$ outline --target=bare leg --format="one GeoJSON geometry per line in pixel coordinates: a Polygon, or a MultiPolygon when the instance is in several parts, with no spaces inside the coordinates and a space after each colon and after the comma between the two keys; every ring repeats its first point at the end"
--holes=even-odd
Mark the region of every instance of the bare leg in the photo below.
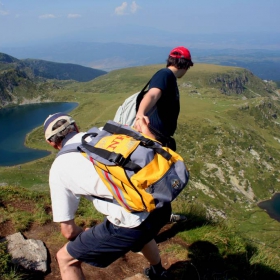
{"type": "Polygon", "coordinates": [[[67,243],[59,250],[57,254],[57,258],[59,265],[62,280],[85,280],[85,278],[81,268],[81,262],[75,259],[67,252],[66,247],[67,243]]]}
{"type": "Polygon", "coordinates": [[[157,245],[154,239],[153,239],[143,247],[141,251],[145,257],[150,263],[152,265],[157,265],[161,260],[159,253],[159,250],[157,245]]]}

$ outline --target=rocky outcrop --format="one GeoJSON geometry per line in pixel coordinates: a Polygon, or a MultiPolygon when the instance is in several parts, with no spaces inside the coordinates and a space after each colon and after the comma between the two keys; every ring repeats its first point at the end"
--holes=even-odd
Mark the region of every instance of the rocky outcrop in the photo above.
{"type": "Polygon", "coordinates": [[[223,94],[228,95],[243,95],[248,98],[260,96],[268,96],[275,93],[276,89],[273,83],[269,83],[262,80],[254,75],[249,71],[245,69],[237,69],[239,70],[230,71],[223,73],[218,73],[210,78],[209,82],[210,86],[214,86],[214,87],[219,89],[223,94]]]}
{"type": "Polygon", "coordinates": [[[236,94],[241,94],[245,91],[246,87],[250,82],[249,77],[244,73],[235,75],[231,73],[229,74],[220,74],[217,76],[210,79],[210,84],[218,84],[222,93],[227,95],[236,94]]]}
{"type": "Polygon", "coordinates": [[[26,74],[16,69],[12,69],[4,71],[0,74],[0,107],[1,107],[14,102],[16,103],[17,101],[16,97],[14,96],[14,92],[15,90],[20,84],[25,83],[30,83],[30,81],[26,74]]]}
{"type": "Polygon", "coordinates": [[[12,262],[17,265],[19,265],[29,270],[33,270],[45,272],[47,271],[47,250],[43,242],[39,240],[29,239],[25,239],[22,234],[18,232],[12,235],[10,235],[0,241],[2,242],[7,241],[7,249],[9,253],[12,257],[12,262]]]}

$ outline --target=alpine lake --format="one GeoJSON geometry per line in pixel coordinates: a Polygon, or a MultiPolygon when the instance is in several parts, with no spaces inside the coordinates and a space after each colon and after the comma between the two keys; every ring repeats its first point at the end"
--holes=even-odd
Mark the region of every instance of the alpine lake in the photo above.
{"type": "Polygon", "coordinates": [[[21,164],[47,156],[50,153],[47,151],[31,149],[25,146],[24,143],[26,135],[35,128],[42,125],[46,118],[51,114],[58,112],[68,113],[74,109],[79,104],[75,103],[57,102],[48,103],[31,104],[5,108],[0,110],[0,126],[1,130],[0,137],[0,166],[11,166],[21,164]]]}

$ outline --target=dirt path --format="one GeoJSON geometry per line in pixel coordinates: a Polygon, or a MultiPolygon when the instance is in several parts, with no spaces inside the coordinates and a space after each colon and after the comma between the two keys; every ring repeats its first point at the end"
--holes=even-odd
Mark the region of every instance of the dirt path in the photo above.
{"type": "MultiPolygon", "coordinates": [[[[26,275],[25,280],[46,280],[61,279],[59,269],[55,257],[57,252],[67,241],[60,233],[60,227],[58,223],[50,222],[43,226],[32,224],[28,231],[22,232],[25,237],[30,239],[41,240],[44,242],[48,252],[48,270],[46,274],[38,273],[32,273],[29,271],[23,271],[26,275]]],[[[122,280],[143,272],[143,269],[149,266],[149,264],[145,258],[140,254],[130,252],[113,263],[109,267],[100,269],[84,264],[83,268],[86,279],[111,280],[122,280]]],[[[159,234],[156,241],[157,241],[161,254],[163,266],[171,272],[174,277],[171,279],[183,279],[182,274],[185,270],[180,269],[180,265],[186,266],[186,253],[182,262],[182,254],[179,258],[174,251],[170,249],[173,246],[179,245],[183,251],[187,252],[187,245],[178,238],[175,234],[179,231],[178,224],[168,224],[159,234]],[[180,277],[175,276],[179,273],[180,277]]],[[[34,207],[32,203],[19,199],[13,199],[15,200],[3,201],[0,207],[6,208],[10,207],[20,210],[28,212],[32,215],[34,214],[34,207]]],[[[13,223],[8,219],[0,223],[0,239],[8,235],[16,233],[13,223]]]]}
{"type": "MultiPolygon", "coordinates": [[[[137,274],[142,274],[144,268],[148,267],[150,265],[141,254],[130,252],[106,268],[96,268],[86,264],[82,265],[86,279],[111,280],[122,280],[131,277],[131,279],[140,279],[135,276],[137,274]]],[[[43,240],[48,250],[49,266],[48,272],[44,274],[25,272],[29,274],[23,279],[34,280],[48,280],[61,279],[58,266],[55,257],[57,251],[65,244],[66,240],[59,234],[59,225],[55,223],[48,223],[47,225],[41,226],[37,226],[33,225],[30,230],[23,233],[26,238],[43,240]]],[[[182,269],[178,269],[178,265],[182,267],[182,262],[174,253],[170,252],[166,253],[167,249],[172,244],[178,244],[187,248],[187,245],[178,238],[173,236],[174,234],[172,229],[172,225],[167,225],[160,233],[157,240],[161,254],[163,266],[171,272],[174,276],[172,279],[183,279],[182,276],[182,269]],[[181,276],[177,278],[178,271],[181,276]]],[[[6,225],[4,231],[2,230],[1,235],[5,234],[6,235],[14,233],[13,228],[6,225]]]]}

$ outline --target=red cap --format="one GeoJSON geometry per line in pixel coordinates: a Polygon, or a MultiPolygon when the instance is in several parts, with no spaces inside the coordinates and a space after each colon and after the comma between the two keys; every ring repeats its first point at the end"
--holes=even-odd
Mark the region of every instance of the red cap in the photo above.
{"type": "Polygon", "coordinates": [[[188,49],[182,46],[178,46],[180,47],[177,47],[171,50],[170,54],[168,55],[175,58],[183,58],[187,59],[191,61],[191,55],[188,49]]]}

